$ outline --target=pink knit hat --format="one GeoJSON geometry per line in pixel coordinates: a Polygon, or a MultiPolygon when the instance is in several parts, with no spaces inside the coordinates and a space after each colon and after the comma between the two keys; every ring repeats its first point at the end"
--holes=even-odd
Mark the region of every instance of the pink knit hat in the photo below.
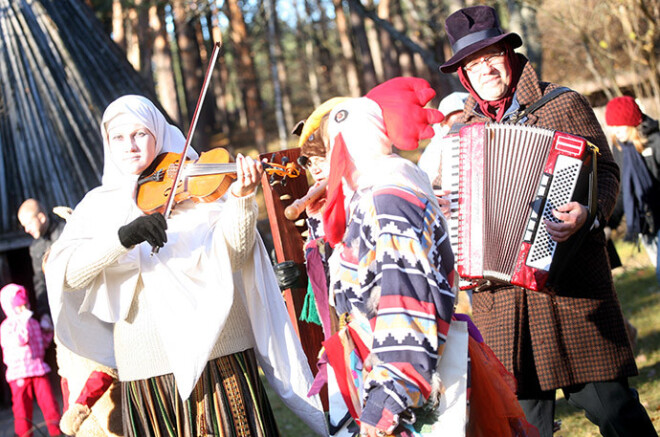
{"type": "Polygon", "coordinates": [[[605,111],[605,119],[608,126],[630,126],[637,127],[642,121],[642,113],[639,107],[633,98],[629,96],[623,96],[612,99],[607,105],[605,111]]]}
{"type": "Polygon", "coordinates": [[[15,313],[14,309],[19,306],[24,305],[28,306],[28,298],[26,289],[21,285],[10,283],[2,288],[0,291],[0,302],[3,310],[7,316],[15,313]]]}

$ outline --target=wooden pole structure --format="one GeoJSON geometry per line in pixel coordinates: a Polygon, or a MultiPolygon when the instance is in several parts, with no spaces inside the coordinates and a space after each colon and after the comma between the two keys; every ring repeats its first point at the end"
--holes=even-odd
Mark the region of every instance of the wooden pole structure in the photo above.
{"type": "Polygon", "coordinates": [[[123,94],[143,94],[159,106],[153,91],[130,65],[119,47],[105,33],[101,24],[82,0],[0,0],[0,161],[0,236],[6,248],[19,247],[24,244],[15,212],[26,197],[38,198],[48,209],[58,205],[75,206],[86,192],[100,183],[103,164],[102,140],[99,125],[105,107],[123,94]]]}

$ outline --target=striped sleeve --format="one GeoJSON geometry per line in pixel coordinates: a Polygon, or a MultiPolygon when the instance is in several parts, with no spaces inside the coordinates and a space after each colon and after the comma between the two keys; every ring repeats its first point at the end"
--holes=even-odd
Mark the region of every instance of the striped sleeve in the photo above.
{"type": "Polygon", "coordinates": [[[377,308],[369,316],[373,331],[372,367],[365,381],[366,401],[361,420],[384,429],[390,429],[399,422],[399,415],[408,409],[422,406],[431,393],[431,380],[448,331],[453,309],[454,297],[448,277],[453,267],[453,257],[439,211],[429,205],[428,201],[401,187],[387,187],[374,191],[374,254],[377,267],[375,282],[380,291],[377,308]]]}

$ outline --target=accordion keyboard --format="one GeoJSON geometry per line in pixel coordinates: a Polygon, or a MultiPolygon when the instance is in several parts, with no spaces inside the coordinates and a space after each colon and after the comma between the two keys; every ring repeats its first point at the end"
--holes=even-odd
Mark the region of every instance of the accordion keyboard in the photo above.
{"type": "Polygon", "coordinates": [[[458,229],[459,173],[460,138],[458,134],[452,134],[445,137],[442,150],[441,173],[441,189],[450,191],[448,197],[450,201],[450,216],[447,221],[452,250],[456,255],[458,252],[458,229]]]}

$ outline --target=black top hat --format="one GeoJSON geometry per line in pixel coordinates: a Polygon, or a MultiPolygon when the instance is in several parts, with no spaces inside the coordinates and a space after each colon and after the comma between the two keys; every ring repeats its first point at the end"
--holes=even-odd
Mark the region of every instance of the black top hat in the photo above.
{"type": "Polygon", "coordinates": [[[451,59],[440,66],[440,70],[445,73],[455,72],[459,67],[460,62],[467,57],[486,47],[505,39],[514,48],[520,47],[522,43],[520,36],[514,32],[506,33],[502,30],[496,11],[492,7],[480,5],[461,9],[452,14],[446,19],[445,26],[454,55],[451,59]]]}

